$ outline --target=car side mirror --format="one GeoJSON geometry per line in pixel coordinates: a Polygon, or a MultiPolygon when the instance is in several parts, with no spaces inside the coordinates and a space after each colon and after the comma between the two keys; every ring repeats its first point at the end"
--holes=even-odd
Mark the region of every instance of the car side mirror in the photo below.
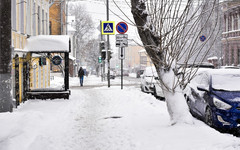
{"type": "Polygon", "coordinates": [[[202,85],[198,85],[197,88],[199,91],[203,91],[208,92],[209,90],[206,86],[202,85]]]}

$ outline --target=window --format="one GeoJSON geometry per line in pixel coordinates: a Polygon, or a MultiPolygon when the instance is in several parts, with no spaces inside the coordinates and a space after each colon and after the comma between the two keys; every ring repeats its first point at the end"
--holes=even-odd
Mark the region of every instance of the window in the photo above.
{"type": "Polygon", "coordinates": [[[234,16],[234,30],[237,30],[238,28],[238,15],[236,13],[234,16]]]}
{"type": "Polygon", "coordinates": [[[27,21],[27,25],[26,26],[27,30],[27,34],[30,35],[31,33],[31,18],[32,20],[31,13],[31,0],[27,0],[27,19],[26,17],[27,21]]]}
{"type": "Polygon", "coordinates": [[[232,29],[232,17],[231,13],[228,17],[228,31],[231,31],[232,29]]]}
{"type": "Polygon", "coordinates": [[[38,8],[38,14],[37,12],[38,20],[38,25],[37,23],[38,27],[38,35],[42,34],[41,33],[41,21],[40,16],[41,18],[40,14],[41,16],[40,7],[39,5],[38,8]]]}
{"type": "Polygon", "coordinates": [[[33,34],[35,37],[36,33],[36,13],[35,9],[36,7],[35,2],[33,2],[32,15],[33,19],[32,20],[32,26],[33,34]]]}
{"type": "Polygon", "coordinates": [[[229,65],[229,57],[228,53],[229,53],[227,49],[225,52],[225,65],[229,65]]]}
{"type": "Polygon", "coordinates": [[[48,35],[48,13],[46,13],[45,23],[46,27],[45,30],[46,28],[46,35],[48,35]]]}
{"type": "Polygon", "coordinates": [[[232,64],[234,64],[234,49],[232,49],[232,54],[231,52],[232,60],[232,64]]]}
{"type": "Polygon", "coordinates": [[[44,24],[46,20],[45,21],[44,15],[45,17],[44,12],[44,10],[42,10],[42,34],[45,34],[45,28],[44,24]]]}
{"type": "Polygon", "coordinates": [[[20,0],[19,6],[20,8],[20,13],[19,18],[20,16],[19,21],[20,31],[23,35],[24,33],[24,3],[25,1],[24,0],[20,0]]]}
{"type": "Polygon", "coordinates": [[[55,3],[54,2],[54,0],[49,0],[49,4],[55,3]]]}
{"type": "Polygon", "coordinates": [[[12,0],[12,4],[11,2],[12,6],[11,5],[12,9],[11,13],[13,14],[11,14],[12,20],[11,25],[12,23],[12,29],[16,31],[16,0],[12,0]]]}
{"type": "Polygon", "coordinates": [[[53,34],[52,33],[52,29],[51,31],[52,25],[51,20],[49,23],[49,35],[53,34]]]}
{"type": "Polygon", "coordinates": [[[238,64],[240,64],[240,48],[238,48],[238,64]]]}

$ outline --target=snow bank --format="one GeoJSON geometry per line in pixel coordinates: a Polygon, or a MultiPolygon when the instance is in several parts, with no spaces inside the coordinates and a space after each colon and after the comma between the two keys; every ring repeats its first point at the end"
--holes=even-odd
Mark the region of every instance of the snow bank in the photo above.
{"type": "MultiPolygon", "coordinates": [[[[20,105],[19,109],[15,109],[13,113],[0,113],[0,126],[1,130],[0,135],[0,150],[69,150],[113,150],[117,149],[122,150],[240,150],[240,139],[229,134],[223,134],[209,127],[200,121],[194,119],[194,124],[189,125],[185,124],[178,124],[174,126],[170,126],[170,119],[166,107],[166,103],[155,99],[152,95],[141,92],[139,87],[126,87],[122,90],[117,86],[109,88],[106,86],[101,88],[97,88],[85,89],[80,87],[72,89],[72,94],[69,100],[30,100],[20,105]]],[[[93,76],[86,78],[85,86],[94,82],[101,81],[101,79],[93,76]]],[[[75,83],[72,80],[78,81],[77,78],[70,78],[70,82],[75,83]]]]}

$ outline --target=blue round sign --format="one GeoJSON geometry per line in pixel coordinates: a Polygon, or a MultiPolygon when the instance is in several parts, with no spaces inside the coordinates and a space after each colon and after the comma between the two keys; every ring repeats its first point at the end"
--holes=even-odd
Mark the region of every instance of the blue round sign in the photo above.
{"type": "Polygon", "coordinates": [[[200,41],[204,42],[206,40],[206,36],[202,35],[201,37],[200,35],[200,41]]]}
{"type": "Polygon", "coordinates": [[[54,56],[52,59],[52,63],[55,65],[60,65],[62,61],[62,58],[58,55],[54,56]]]}
{"type": "Polygon", "coordinates": [[[119,22],[116,27],[117,32],[121,34],[122,34],[126,33],[128,29],[128,25],[124,22],[119,22]]]}

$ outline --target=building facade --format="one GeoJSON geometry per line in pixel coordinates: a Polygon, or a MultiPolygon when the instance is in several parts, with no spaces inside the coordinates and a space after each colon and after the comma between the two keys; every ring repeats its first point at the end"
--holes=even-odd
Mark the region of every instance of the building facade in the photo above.
{"type": "Polygon", "coordinates": [[[49,33],[49,1],[47,0],[12,0],[12,44],[15,50],[16,49],[23,49],[26,43],[26,38],[30,36],[43,35],[48,35],[49,33]]]}
{"type": "Polygon", "coordinates": [[[12,36],[13,58],[12,69],[13,85],[12,83],[13,89],[13,96],[16,101],[16,107],[20,103],[26,99],[25,92],[28,88],[32,89],[37,88],[43,88],[48,87],[50,83],[49,81],[50,75],[49,60],[45,60],[48,62],[47,65],[42,66],[38,63],[40,58],[39,55],[30,56],[24,48],[26,44],[27,38],[32,36],[45,35],[49,35],[49,0],[11,0],[12,22],[12,36]],[[27,64],[27,61],[32,62],[27,64]]]}
{"type": "Polygon", "coordinates": [[[66,0],[50,0],[49,3],[49,25],[50,35],[66,35],[66,24],[67,26],[66,19],[66,11],[67,9],[66,4],[66,0]]]}
{"type": "MultiPolygon", "coordinates": [[[[49,3],[49,34],[52,35],[66,35],[66,29],[67,25],[66,20],[66,0],[50,0],[49,3]]],[[[60,67],[55,65],[51,64],[51,70],[54,72],[61,72],[61,71],[60,67]]],[[[51,54],[54,55],[61,55],[59,54],[51,54]]],[[[62,63],[61,65],[63,65],[62,63]]]]}
{"type": "Polygon", "coordinates": [[[221,39],[223,46],[223,65],[232,65],[236,66],[240,65],[240,2],[238,1],[228,1],[222,3],[223,15],[223,26],[222,41],[221,39]]]}
{"type": "Polygon", "coordinates": [[[153,65],[151,61],[151,60],[147,54],[145,48],[144,50],[142,46],[134,45],[128,45],[130,46],[126,47],[125,54],[125,59],[124,68],[126,68],[131,72],[136,72],[138,70],[144,70],[147,66],[151,66],[153,65]]]}

